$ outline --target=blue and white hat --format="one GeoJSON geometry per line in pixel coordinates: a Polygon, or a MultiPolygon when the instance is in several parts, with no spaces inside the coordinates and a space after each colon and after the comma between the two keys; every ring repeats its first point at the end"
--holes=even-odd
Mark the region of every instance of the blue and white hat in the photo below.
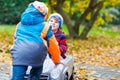
{"type": "Polygon", "coordinates": [[[53,15],[52,13],[48,19],[48,23],[49,22],[51,18],[55,18],[58,19],[59,23],[59,27],[60,29],[63,23],[63,18],[60,14],[56,13],[53,13],[53,15]]]}

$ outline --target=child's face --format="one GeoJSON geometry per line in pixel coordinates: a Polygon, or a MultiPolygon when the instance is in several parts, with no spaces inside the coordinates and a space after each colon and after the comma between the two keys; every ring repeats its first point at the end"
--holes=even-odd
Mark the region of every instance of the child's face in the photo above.
{"type": "Polygon", "coordinates": [[[55,32],[57,31],[59,27],[59,23],[57,19],[55,18],[51,18],[49,22],[49,23],[52,27],[52,31],[55,32]]]}

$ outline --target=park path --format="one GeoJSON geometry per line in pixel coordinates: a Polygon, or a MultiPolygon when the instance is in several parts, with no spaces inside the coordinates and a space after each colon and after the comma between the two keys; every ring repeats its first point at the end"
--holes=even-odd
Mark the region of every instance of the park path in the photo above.
{"type": "Polygon", "coordinates": [[[88,72],[89,73],[88,77],[92,77],[92,79],[99,80],[120,80],[120,67],[107,67],[95,65],[89,64],[81,64],[79,65],[78,65],[74,68],[85,68],[88,72]]]}
{"type": "Polygon", "coordinates": [[[10,63],[6,63],[0,62],[0,80],[10,80],[9,78],[10,72],[9,74],[10,70],[10,63]]]}
{"type": "MultiPolygon", "coordinates": [[[[89,72],[92,74],[88,75],[94,78],[97,78],[99,80],[120,80],[120,67],[106,67],[94,65],[82,64],[76,66],[74,67],[79,69],[80,68],[86,68],[88,71],[89,72]]],[[[9,74],[10,71],[10,63],[4,63],[0,62],[0,80],[10,80],[9,77],[10,72],[9,74]]]]}

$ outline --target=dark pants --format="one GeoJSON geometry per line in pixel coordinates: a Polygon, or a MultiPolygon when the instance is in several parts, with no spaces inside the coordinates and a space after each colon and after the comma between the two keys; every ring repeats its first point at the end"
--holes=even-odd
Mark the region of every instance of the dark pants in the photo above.
{"type": "MultiPolygon", "coordinates": [[[[25,66],[15,65],[14,67],[13,65],[13,70],[12,79],[10,80],[24,80],[24,76],[26,75],[27,67],[29,66],[25,66]]],[[[30,74],[28,80],[39,80],[41,74],[43,69],[43,64],[42,66],[36,67],[32,67],[31,72],[30,70],[30,74]]]]}

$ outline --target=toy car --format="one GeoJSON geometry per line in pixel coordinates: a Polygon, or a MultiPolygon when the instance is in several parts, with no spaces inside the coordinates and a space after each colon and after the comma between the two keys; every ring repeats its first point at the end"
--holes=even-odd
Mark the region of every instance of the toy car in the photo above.
{"type": "MultiPolygon", "coordinates": [[[[71,55],[67,55],[65,59],[61,58],[61,62],[62,62],[66,65],[61,64],[55,65],[51,59],[47,56],[43,65],[43,71],[41,75],[40,80],[73,80],[74,72],[74,60],[72,56],[71,55]]],[[[25,79],[23,80],[27,80],[28,76],[30,72],[31,67],[29,66],[27,71],[26,74],[25,79]]]]}

